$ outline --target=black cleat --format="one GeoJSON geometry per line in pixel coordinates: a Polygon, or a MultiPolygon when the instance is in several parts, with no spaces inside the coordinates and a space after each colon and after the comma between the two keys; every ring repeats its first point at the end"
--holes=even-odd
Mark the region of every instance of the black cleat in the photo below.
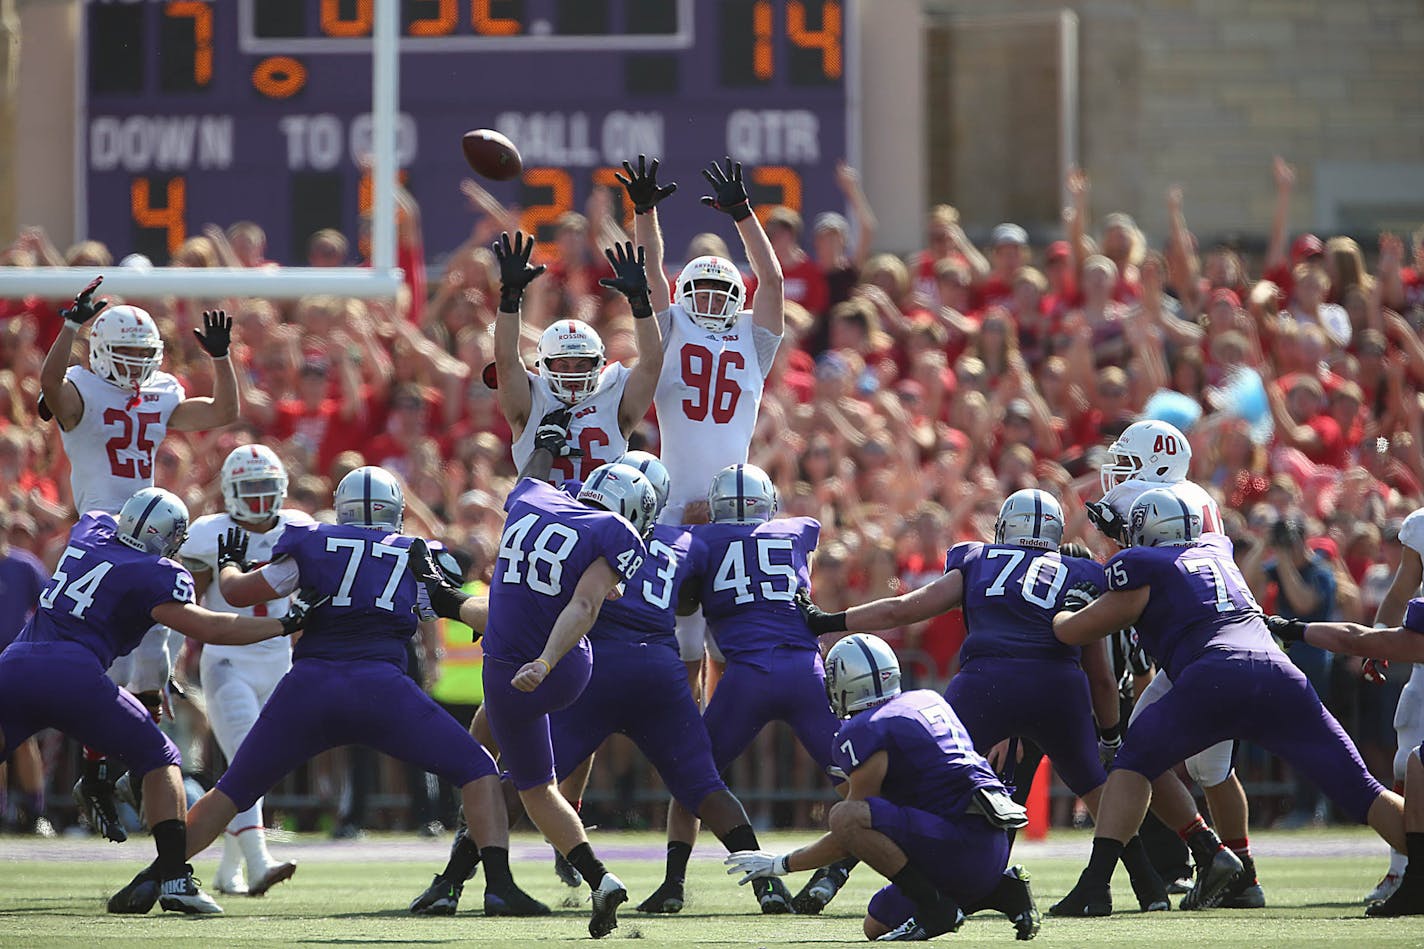
{"type": "Polygon", "coordinates": [[[568,862],[566,858],[555,849],[554,854],[554,870],[560,881],[569,887],[580,887],[583,883],[582,874],[568,862]]]}
{"type": "Polygon", "coordinates": [[[833,899],[847,880],[849,873],[840,868],[832,866],[818,869],[809,881],[791,901],[792,910],[799,915],[818,915],[833,899]]]}
{"type": "Polygon", "coordinates": [[[1184,910],[1210,909],[1220,905],[1231,883],[1244,869],[1242,862],[1230,849],[1222,848],[1216,851],[1208,865],[1197,867],[1197,878],[1192,890],[1181,901],[1180,908],[1184,910]]]}
{"type": "Polygon", "coordinates": [[[792,896],[784,883],[779,878],[761,878],[753,881],[753,889],[758,900],[761,911],[764,915],[780,915],[793,913],[792,896]]]}
{"type": "Polygon", "coordinates": [[[1000,908],[1014,925],[1017,940],[1024,941],[1031,940],[1038,934],[1041,924],[1041,915],[1033,898],[1028,871],[1020,865],[1015,865],[1006,870],[999,888],[1000,908]]]}
{"type": "Polygon", "coordinates": [[[451,916],[456,913],[463,889],[464,881],[453,882],[437,874],[428,888],[409,905],[409,911],[415,915],[438,916],[451,916]]]}
{"type": "Polygon", "coordinates": [[[108,761],[102,761],[97,769],[98,777],[87,776],[80,779],[74,786],[73,799],[88,822],[93,831],[113,842],[121,843],[127,840],[128,834],[117,814],[114,782],[108,779],[108,761]]]}
{"type": "Polygon", "coordinates": [[[1230,883],[1220,904],[1222,908],[1237,909],[1251,909],[1264,908],[1266,904],[1264,892],[1258,881],[1253,859],[1249,856],[1241,858],[1243,869],[1230,883]]]}
{"type": "Polygon", "coordinates": [[[551,908],[521,890],[516,886],[498,889],[487,888],[484,895],[484,911],[486,916],[524,917],[545,916],[551,914],[551,908]]]}
{"type": "Polygon", "coordinates": [[[1049,909],[1049,916],[1068,917],[1104,917],[1112,914],[1111,886],[1107,884],[1095,885],[1085,881],[1087,871],[1086,870],[1070,893],[1049,909]]]}
{"type": "Polygon", "coordinates": [[[1411,876],[1407,869],[1399,886],[1387,899],[1374,903],[1367,907],[1365,916],[1375,918],[1388,918],[1424,915],[1424,879],[1411,876]]]}
{"type": "Polygon", "coordinates": [[[155,867],[151,865],[138,873],[131,882],[111,897],[107,905],[107,911],[112,914],[147,914],[158,900],[160,893],[160,881],[155,867]]]}
{"type": "Polygon", "coordinates": [[[597,939],[604,937],[618,927],[617,908],[628,899],[627,891],[621,881],[611,873],[605,873],[604,879],[592,894],[593,911],[589,923],[589,933],[592,938],[597,939]]]}
{"type": "Polygon", "coordinates": [[[927,941],[943,934],[956,932],[963,924],[966,918],[963,912],[954,903],[949,903],[947,911],[934,918],[926,917],[923,923],[914,915],[898,927],[880,936],[876,941],[927,941]]]}
{"type": "Polygon", "coordinates": [[[640,913],[651,914],[674,914],[679,912],[683,909],[685,900],[684,883],[665,880],[656,891],[637,906],[636,911],[640,913]]]}

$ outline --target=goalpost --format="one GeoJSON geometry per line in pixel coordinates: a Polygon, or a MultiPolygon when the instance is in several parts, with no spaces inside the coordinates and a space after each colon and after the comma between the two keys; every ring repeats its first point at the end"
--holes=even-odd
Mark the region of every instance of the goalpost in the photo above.
{"type": "MultiPolygon", "coordinates": [[[[373,54],[372,108],[372,267],[282,267],[277,269],[160,267],[145,271],[113,266],[104,273],[103,291],[132,296],[254,297],[290,300],[313,294],[394,299],[403,283],[403,272],[396,267],[396,230],[394,184],[396,172],[396,122],[399,94],[398,42],[399,0],[375,0],[372,30],[373,54]]],[[[33,295],[46,298],[70,298],[100,274],[94,267],[0,267],[0,298],[20,298],[33,295]]]]}

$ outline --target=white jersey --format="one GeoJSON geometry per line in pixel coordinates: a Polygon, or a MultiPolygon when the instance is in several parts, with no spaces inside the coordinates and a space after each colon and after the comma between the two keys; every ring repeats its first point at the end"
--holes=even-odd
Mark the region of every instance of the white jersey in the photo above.
{"type": "Polygon", "coordinates": [[[1138,498],[1148,490],[1163,488],[1168,489],[1185,503],[1191,511],[1201,515],[1201,531],[1220,533],[1223,529],[1223,521],[1218,505],[1211,495],[1194,482],[1184,481],[1173,483],[1151,482],[1138,479],[1130,479],[1113,487],[1102,499],[1126,522],[1130,520],[1131,508],[1138,498]]]}
{"type": "Polygon", "coordinates": [[[78,513],[99,509],[116,516],[124,503],[138,490],[153,486],[153,464],[155,450],[165,437],[170,416],[185,397],[183,386],[170,374],[158,370],[139,392],[139,403],[129,407],[135,393],[109,383],[84,366],[69,366],[64,380],[74,384],[82,401],[81,419],[70,431],[61,430],[61,439],[71,467],[71,488],[78,513]]]}
{"type": "Polygon", "coordinates": [[[679,304],[657,315],[666,353],[655,396],[661,443],[660,457],[670,476],[669,514],[678,516],[689,501],[705,499],[714,474],[731,465],[746,463],[766,380],[782,337],[754,324],[750,310],[742,311],[733,327],[725,333],[710,332],[697,325],[679,304]]]}
{"type": "MultiPolygon", "coordinates": [[[[631,371],[620,363],[613,363],[604,370],[593,392],[572,406],[569,430],[569,444],[582,450],[582,457],[555,459],[550,479],[556,486],[567,480],[586,480],[597,467],[615,461],[627,451],[627,440],[619,424],[619,412],[631,371]]],[[[539,421],[547,414],[564,404],[553,394],[546,380],[530,371],[531,401],[529,420],[511,448],[516,471],[522,470],[532,454],[539,421]]]]}
{"type": "MultiPolygon", "coordinates": [[[[284,617],[289,609],[290,601],[287,595],[249,607],[236,607],[229,604],[222,595],[216,576],[218,539],[234,526],[242,526],[225,513],[202,516],[194,522],[179,553],[180,560],[193,572],[207,571],[213,574],[201,604],[212,611],[248,616],[284,617]]],[[[288,524],[306,525],[313,523],[311,517],[302,511],[285,509],[278,512],[278,525],[263,533],[249,531],[248,559],[255,567],[269,562],[274,547],[288,524]]],[[[257,643],[239,646],[204,645],[204,653],[219,657],[240,657],[246,660],[270,658],[274,661],[290,662],[291,645],[288,637],[277,637],[257,643]]]]}
{"type": "MultiPolygon", "coordinates": [[[[1424,508],[1420,508],[1407,516],[1401,524],[1399,535],[1400,543],[1414,552],[1424,559],[1424,508]]],[[[1424,688],[1424,663],[1415,663],[1407,687],[1413,690],[1424,688]]]]}

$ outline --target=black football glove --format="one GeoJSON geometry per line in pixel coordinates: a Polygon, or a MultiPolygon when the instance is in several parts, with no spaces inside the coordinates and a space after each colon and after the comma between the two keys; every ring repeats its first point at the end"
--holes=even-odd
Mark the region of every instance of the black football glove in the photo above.
{"type": "Polygon", "coordinates": [[[1090,560],[1094,559],[1093,553],[1086,545],[1075,542],[1068,542],[1060,545],[1059,550],[1060,555],[1064,557],[1080,558],[1090,560]]]}
{"type": "Polygon", "coordinates": [[[232,318],[228,316],[221,310],[203,312],[203,328],[201,332],[195,329],[193,333],[199,343],[212,359],[224,358],[228,355],[231,341],[232,318]]]}
{"type": "Polygon", "coordinates": [[[61,311],[62,318],[77,331],[86,323],[92,319],[101,311],[108,306],[110,301],[106,298],[102,298],[96,301],[92,298],[104,278],[99,275],[75,297],[72,306],[61,311]]]}
{"type": "Polygon", "coordinates": [[[726,157],[726,171],[715,161],[701,173],[715,191],[714,196],[702,196],[701,202],[710,207],[728,214],[735,220],[739,222],[752,215],[748,194],[744,185],[741,163],[726,157]]]}
{"type": "Polygon", "coordinates": [[[645,250],[640,244],[635,250],[631,241],[605,250],[605,254],[615,274],[615,278],[604,278],[599,281],[600,285],[615,290],[628,300],[634,317],[640,319],[654,316],[645,266],[645,250]]]}
{"type": "Polygon", "coordinates": [[[627,178],[615,171],[615,176],[624,187],[629,199],[633,203],[636,214],[644,214],[652,211],[656,204],[673,194],[677,189],[675,182],[659,188],[656,178],[659,166],[659,159],[654,158],[650,164],[646,163],[645,155],[639,154],[636,171],[628,160],[623,162],[623,167],[627,174],[627,178]]]}
{"type": "Polygon", "coordinates": [[[1101,501],[1089,501],[1085,504],[1089,520],[1105,536],[1123,546],[1128,546],[1125,521],[1112,507],[1101,501]]]}
{"type": "Polygon", "coordinates": [[[245,572],[250,568],[246,559],[250,537],[248,532],[237,526],[233,526],[217,538],[217,569],[220,574],[223,567],[230,564],[245,572]]]}
{"type": "Polygon", "coordinates": [[[1076,612],[1094,602],[1101,592],[1091,581],[1082,581],[1069,589],[1065,595],[1062,609],[1072,612],[1076,612]]]}
{"type": "Polygon", "coordinates": [[[451,582],[433,560],[428,544],[422,538],[414,538],[409,547],[408,572],[425,588],[432,609],[438,617],[460,621],[460,608],[470,597],[451,582]]]}
{"type": "Polygon", "coordinates": [[[571,420],[571,407],[563,406],[548,413],[541,419],[536,429],[534,445],[536,450],[541,449],[549,451],[555,458],[568,457],[582,457],[582,452],[578,447],[568,444],[568,427],[571,420]]]}
{"type": "Polygon", "coordinates": [[[802,587],[797,590],[794,600],[806,624],[815,635],[833,632],[844,632],[847,628],[847,612],[827,613],[813,603],[806,588],[802,587]]]}
{"type": "Polygon", "coordinates": [[[508,233],[502,233],[499,240],[492,245],[499,264],[501,284],[500,310],[507,313],[517,313],[524,292],[528,285],[545,271],[545,265],[532,266],[529,262],[534,245],[534,238],[517,231],[512,242],[508,233]]]}
{"type": "Polygon", "coordinates": [[[1287,618],[1276,615],[1267,615],[1265,620],[1271,634],[1286,646],[1304,640],[1307,623],[1299,619],[1287,618]]]}
{"type": "Polygon", "coordinates": [[[290,601],[288,613],[280,619],[284,635],[289,635],[301,629],[305,626],[311,612],[324,605],[331,599],[330,595],[322,595],[312,588],[304,588],[290,601]]]}

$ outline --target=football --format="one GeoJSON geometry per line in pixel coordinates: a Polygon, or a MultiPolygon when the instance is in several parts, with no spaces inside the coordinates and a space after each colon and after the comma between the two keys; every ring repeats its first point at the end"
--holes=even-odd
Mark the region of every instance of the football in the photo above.
{"type": "Polygon", "coordinates": [[[489,179],[502,181],[514,178],[522,172],[522,159],[512,142],[499,132],[487,129],[477,129],[465,133],[462,139],[462,148],[467,162],[474,171],[489,179]]]}

